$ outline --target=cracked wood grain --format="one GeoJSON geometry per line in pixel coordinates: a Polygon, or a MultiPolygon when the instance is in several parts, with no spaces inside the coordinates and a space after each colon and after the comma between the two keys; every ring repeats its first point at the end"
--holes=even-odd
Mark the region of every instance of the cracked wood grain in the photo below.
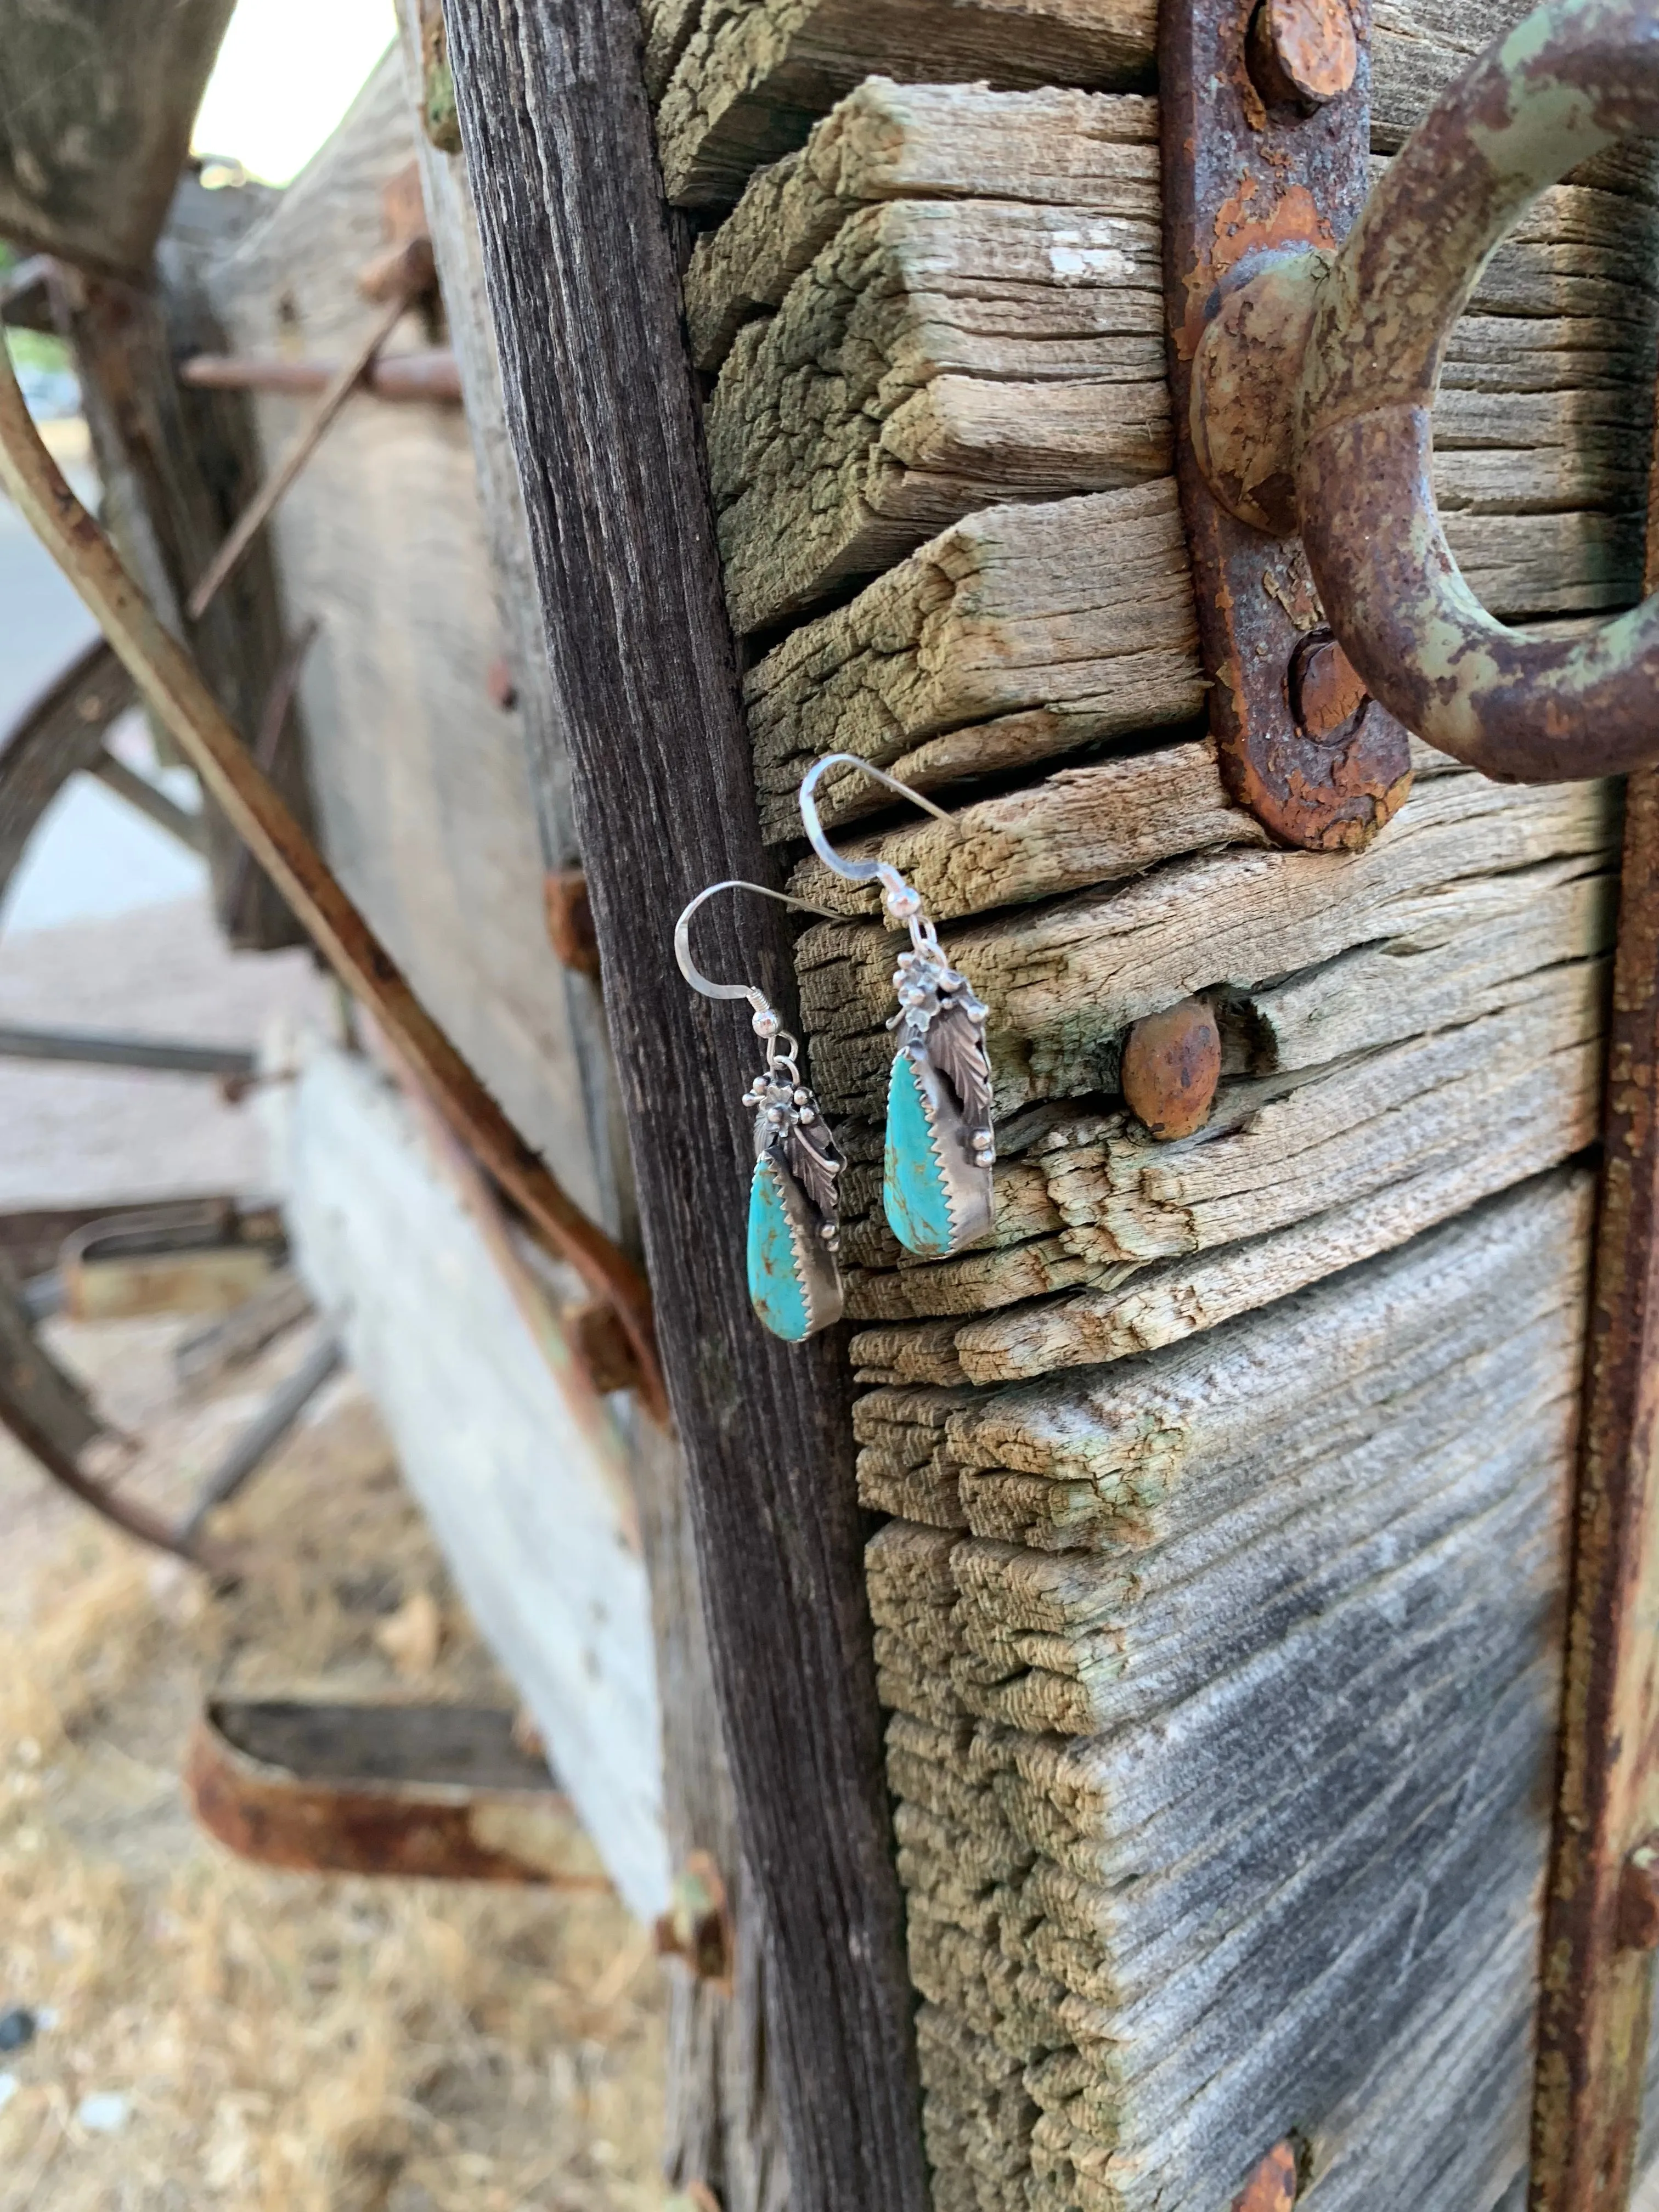
{"type": "MultiPolygon", "coordinates": [[[[836,1339],[786,1348],[757,1327],[747,1304],[741,1245],[747,1133],[734,1104],[753,1069],[747,1028],[684,989],[668,945],[674,915],[713,878],[764,875],[729,632],[724,617],[673,248],[652,153],[634,0],[449,0],[445,10],[463,137],[555,684],[567,719],[575,818],[602,954],[605,1006],[629,1129],[647,1268],[665,1290],[660,1343],[688,1479],[712,1663],[769,1982],[769,2058],[789,2168],[790,2200],[804,2212],[921,2212],[926,2193],[898,1894],[890,1857],[843,1363],[836,1339]]],[[[783,998],[788,952],[782,922],[744,910],[710,916],[710,964],[758,975],[783,998]]]]}

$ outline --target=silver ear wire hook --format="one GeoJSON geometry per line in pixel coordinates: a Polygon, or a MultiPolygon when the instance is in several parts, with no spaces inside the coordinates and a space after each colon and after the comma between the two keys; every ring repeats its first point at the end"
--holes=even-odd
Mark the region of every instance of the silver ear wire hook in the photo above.
{"type": "MultiPolygon", "coordinates": [[[[717,983],[697,969],[690,953],[689,937],[690,921],[698,908],[717,893],[734,888],[751,891],[788,907],[832,920],[845,920],[843,916],[744,879],[724,879],[705,888],[687,904],[678,919],[672,935],[678,966],[687,982],[702,995],[715,1000],[747,1000],[753,1010],[753,1027],[774,1048],[781,1036],[781,1021],[758,988],[744,983],[717,983]]],[[[788,1048],[775,1056],[794,1060],[799,1049],[793,1039],[786,1039],[788,1048]]]]}
{"type": "Polygon", "coordinates": [[[827,838],[819,818],[816,794],[817,782],[826,770],[839,764],[854,768],[943,822],[951,821],[948,813],[919,793],[860,757],[842,752],[825,756],[812,764],[800,787],[799,806],[807,837],[816,854],[840,878],[857,884],[880,883],[887,914],[896,925],[909,925],[914,943],[933,940],[931,929],[918,937],[918,919],[922,903],[921,896],[890,863],[874,857],[854,860],[838,853],[827,838]]]}

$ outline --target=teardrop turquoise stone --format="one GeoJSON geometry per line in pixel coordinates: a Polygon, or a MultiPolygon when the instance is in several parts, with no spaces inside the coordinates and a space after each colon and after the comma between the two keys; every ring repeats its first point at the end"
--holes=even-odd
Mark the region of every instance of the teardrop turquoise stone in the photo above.
{"type": "Polygon", "coordinates": [[[789,1342],[803,1340],[810,1332],[810,1315],[796,1253],[795,1234],[784,1202],[784,1189],[779,1170],[769,1156],[757,1158],[751,1180],[748,1225],[747,1267],[750,1297],[758,1316],[771,1332],[789,1342]]]}
{"type": "Polygon", "coordinates": [[[901,1243],[914,1255],[931,1258],[948,1256],[953,1247],[953,1230],[949,1200],[933,1128],[909,1053],[901,1050],[893,1060],[890,1079],[884,1157],[884,1203],[888,1222],[901,1243]]]}

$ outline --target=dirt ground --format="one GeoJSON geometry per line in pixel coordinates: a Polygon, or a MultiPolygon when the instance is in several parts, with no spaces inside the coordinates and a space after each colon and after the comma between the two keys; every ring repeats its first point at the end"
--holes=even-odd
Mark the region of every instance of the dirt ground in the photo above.
{"type": "MultiPolygon", "coordinates": [[[[192,1571],[139,1550],[48,1489],[28,1462],[0,1439],[0,2010],[25,2007],[38,2021],[33,2041],[0,2053],[0,2212],[635,2212],[662,2202],[655,2161],[661,2111],[662,1990],[647,1936],[612,1896],[286,1876],[236,1862],[192,1826],[178,1778],[187,1734],[207,1689],[513,1702],[453,1592],[366,1398],[349,1376],[330,1386],[300,1431],[213,1525],[240,1561],[236,1585],[212,1591],[192,1571]]],[[[176,1511],[233,1433],[306,1347],[302,1328],[207,1391],[180,1394],[172,1375],[178,1320],[52,1325],[53,1349],[91,1382],[106,1413],[146,1441],[129,1480],[151,1502],[176,1511]]]]}

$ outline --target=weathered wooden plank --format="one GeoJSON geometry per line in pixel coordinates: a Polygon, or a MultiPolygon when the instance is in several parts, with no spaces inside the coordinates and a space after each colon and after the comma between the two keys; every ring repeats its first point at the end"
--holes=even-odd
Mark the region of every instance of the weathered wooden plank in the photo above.
{"type": "Polygon", "coordinates": [[[925,740],[996,718],[1028,717],[1015,736],[1015,759],[1039,759],[1095,740],[1196,719],[1205,698],[1185,550],[1172,479],[1045,504],[991,509],[955,526],[867,586],[846,607],[799,628],[750,669],[744,682],[765,826],[771,837],[799,836],[794,795],[813,757],[841,749],[892,767],[925,740]]]}
{"type": "Polygon", "coordinates": [[[867,79],[815,126],[803,149],[753,175],[732,215],[698,240],[685,276],[686,309],[698,367],[718,369],[741,325],[781,305],[791,285],[860,205],[896,198],[989,199],[1075,206],[1133,220],[1158,222],[1160,204],[1156,102],[1138,94],[1099,95],[1051,88],[1012,95],[966,85],[901,85],[880,76],[867,79]]]}
{"type": "Polygon", "coordinates": [[[1282,1230],[1192,1258],[1104,1271],[1095,1285],[970,1321],[935,1320],[866,1328],[854,1337],[851,1352],[859,1380],[876,1383],[994,1383],[1117,1360],[1176,1343],[1399,1247],[1408,1239],[1553,1164],[1591,1138],[1590,1119],[1569,1104],[1562,1118],[1530,1119],[1494,1133],[1484,1146],[1352,1204],[1340,1206],[1282,1230]]]}
{"type": "MultiPolygon", "coordinates": [[[[663,96],[658,115],[659,140],[671,199],[690,207],[729,204],[756,167],[801,145],[816,118],[872,72],[917,82],[987,82],[1002,88],[1037,84],[1119,91],[1146,88],[1152,72],[1156,11],[1133,0],[976,0],[951,7],[935,0],[890,0],[878,14],[849,0],[724,0],[705,9],[663,96]]],[[[1372,40],[1372,141],[1385,151],[1397,148],[1429,102],[1517,13],[1503,0],[1413,0],[1375,9],[1372,40]]]]}
{"type": "Polygon", "coordinates": [[[801,144],[816,119],[867,76],[879,73],[913,82],[987,82],[996,87],[1070,85],[1119,91],[1146,86],[1152,75],[1155,9],[1147,0],[888,0],[877,10],[852,0],[724,0],[703,13],[657,109],[658,141],[669,198],[678,206],[720,206],[735,200],[753,168],[801,144]]]}
{"type": "Polygon", "coordinates": [[[647,91],[653,100],[659,98],[696,27],[703,0],[643,0],[641,10],[645,36],[641,69],[647,91]]]}
{"type": "MultiPolygon", "coordinates": [[[[805,2212],[920,2212],[927,2196],[897,1887],[890,1864],[844,1366],[836,1342],[783,1347],[756,1327],[744,1290],[742,1196],[753,1160],[738,1099],[751,1073],[751,1034],[684,989],[666,953],[672,915],[711,879],[764,873],[729,631],[724,614],[677,280],[640,73],[635,0],[453,0],[446,11],[459,112],[555,680],[567,718],[576,805],[652,1279],[672,1288],[657,1310],[664,1366],[686,1461],[714,1671],[769,1981],[767,2061],[784,2125],[791,2203],[805,2212]]],[[[758,975],[787,1006],[783,915],[730,908],[710,914],[709,964],[758,975]]]]}
{"type": "MultiPolygon", "coordinates": [[[[831,750],[849,750],[931,787],[951,778],[1022,769],[1105,738],[1121,738],[1197,719],[1204,697],[1187,559],[1171,479],[1162,478],[1128,489],[982,511],[954,526],[872,582],[847,605],[800,625],[750,668],[744,683],[764,825],[775,841],[799,836],[793,796],[811,759],[831,750]]],[[[1474,516],[1479,543],[1460,542],[1456,516],[1447,526],[1473,588],[1501,605],[1505,573],[1519,595],[1511,611],[1536,611],[1576,592],[1571,578],[1610,574],[1597,547],[1640,540],[1635,520],[1571,514],[1474,516]]]]}
{"type": "MultiPolygon", "coordinates": [[[[935,920],[946,921],[1134,876],[1159,862],[1230,844],[1267,849],[1267,832],[1225,793],[1212,744],[1199,739],[1058,771],[1018,791],[964,806],[944,823],[930,819],[913,828],[837,841],[850,858],[878,855],[896,866],[919,890],[935,920]]],[[[793,872],[789,889],[809,904],[865,917],[872,911],[869,887],[850,884],[812,857],[793,872]]],[[[868,784],[839,770],[823,778],[821,817],[834,822],[834,799],[865,796],[868,784]]],[[[1417,777],[1460,772],[1460,764],[1420,744],[1413,744],[1413,769],[1417,777]]]]}
{"type": "MultiPolygon", "coordinates": [[[[664,2174],[677,2188],[699,2182],[713,2191],[726,2212],[774,2212],[787,2186],[764,2054],[764,1966],[738,1836],[730,1773],[724,1756],[681,1458],[674,1443],[637,1424],[628,1443],[650,1589],[662,1732],[664,1820],[672,1863],[682,1866],[695,1850],[709,1852],[722,1870],[739,1963],[730,1992],[681,1966],[670,1967],[667,2078],[662,2148],[664,2174]]],[[[550,868],[579,862],[561,708],[544,647],[524,497],[507,435],[499,361],[489,315],[477,225],[463,161],[421,132],[416,141],[449,337],[459,369],[521,740],[530,763],[543,857],[550,868]]],[[[617,1231],[629,1212],[614,1074],[596,979],[561,969],[603,1218],[617,1231]]],[[[406,99],[418,108],[422,88],[422,10],[416,0],[402,0],[406,99]]]]}
{"type": "MultiPolygon", "coordinates": [[[[733,618],[740,630],[766,629],[893,561],[934,531],[984,505],[1109,489],[1164,472],[1171,453],[1162,352],[1161,252],[1157,215],[1122,215],[1109,177],[1103,207],[990,198],[885,199],[853,213],[789,288],[776,314],[738,333],[709,415],[711,463],[733,618]]],[[[1659,303],[1651,276],[1652,214],[1633,198],[1561,186],[1542,199],[1485,276],[1437,419],[1437,487],[1469,563],[1489,572],[1484,587],[1509,608],[1597,604],[1589,569],[1545,576],[1505,542],[1495,517],[1573,509],[1602,518],[1586,539],[1607,547],[1615,520],[1641,513],[1645,446],[1638,392],[1649,380],[1659,303]],[[1496,348],[1484,325],[1493,314],[1540,322],[1540,342],[1571,368],[1561,390],[1534,393],[1527,410],[1487,408],[1481,367],[1496,348]]],[[[1061,125],[1042,100],[1028,125],[1025,97],[1012,95],[981,128],[1006,134],[1011,173],[1032,136],[1031,174],[1060,166],[1040,140],[1061,125]]],[[[1599,588],[1633,592],[1638,556],[1628,528],[1621,568],[1599,588]]]]}
{"type": "Polygon", "coordinates": [[[338,1332],[388,1424],[402,1468],[429,1517],[474,1616],[532,1711],[583,1822],[632,1909],[648,1917],[666,1909],[672,1872],[663,1820],[660,1729],[646,1578],[623,1437],[566,1347],[562,1375],[549,1357],[561,1344],[550,1308],[540,1331],[532,1329],[462,1200],[435,1169],[402,1103],[363,1059],[326,1050],[269,1096],[297,1262],[318,1306],[338,1332]],[[479,1408],[488,1407],[487,1448],[480,1452],[479,1408]]]}
{"type": "MultiPolygon", "coordinates": [[[[1127,884],[945,931],[940,940],[992,1009],[987,1033],[1000,1113],[1029,1103],[1114,1086],[1116,1038],[1129,1023],[1197,992],[1287,976],[1364,944],[1407,935],[1431,913],[1443,887],[1462,877],[1486,877],[1574,857],[1606,854],[1616,832],[1618,795],[1610,786],[1510,788],[1461,775],[1429,781],[1382,840],[1360,854],[1317,854],[1246,849],[1177,860],[1127,884]]],[[[813,1078],[828,1109],[879,1117],[891,1043],[880,1026],[890,1009],[894,939],[872,925],[822,923],[799,943],[804,1012],[813,1042],[813,1078]]]]}
{"type": "MultiPolygon", "coordinates": [[[[1391,1574],[1402,1603],[1384,1620],[1365,1596],[1310,1613],[1307,1649],[1266,1635],[1261,1656],[1187,1705],[1156,1735],[1130,1731],[1078,1746],[1064,1788],[1057,1739],[994,1734],[982,1754],[1000,1771],[988,1826],[901,1817],[902,1863],[913,1886],[913,1954],[923,1992],[1019,2057],[1048,2053],[1024,2079],[1044,2112],[1011,2148],[1051,2174],[1064,2166],[1073,2201],[1129,2207],[1180,2183],[1221,2201],[1218,2157],[1245,2160],[1258,2140],[1272,2140],[1276,2102],[1297,2098],[1304,2125],[1318,2106],[1321,2072],[1366,2071],[1366,2038],[1398,2024],[1471,1949],[1472,1922],[1499,1896],[1489,1932],[1536,1889],[1542,1823],[1515,1815],[1547,1756],[1551,1667],[1547,1647],[1561,1503],[1560,1462],[1540,1440],[1516,1498],[1515,1468],[1489,1468],[1489,1508],[1413,1557],[1407,1538],[1391,1574]],[[1364,2030],[1330,2039],[1328,2008],[1372,1966],[1377,1927],[1403,1910],[1418,1913],[1417,1985],[1396,2014],[1367,2004],[1364,2030]],[[1413,1732],[1410,1761],[1382,1720],[1391,1698],[1426,1695],[1443,1711],[1413,1732]],[[1297,1705],[1300,1759],[1276,1781],[1260,1747],[1285,1739],[1274,1715],[1279,1698],[1297,1705]],[[1471,1649],[1472,1608],[1487,1625],[1480,1663],[1444,1669],[1446,1655],[1471,1649]],[[1328,1637],[1345,1646],[1343,1662],[1321,1666],[1312,1647],[1328,1637]],[[1457,1847],[1439,1806],[1456,1802],[1467,1826],[1457,1847]],[[1056,1814],[1073,1840],[1054,1862],[1056,1814]],[[1525,1583],[1532,1562],[1532,1607],[1510,1602],[1525,1583]],[[1402,1859],[1426,1875],[1401,1893],[1402,1859]]],[[[878,1611],[902,1643],[921,1633],[921,1680],[955,1612],[945,1589],[960,1582],[965,1547],[895,1525],[872,1547],[878,1611]]],[[[1523,2044],[1505,2080],[1511,2142],[1527,2087],[1523,2044]]],[[[902,1799],[927,1756],[913,1735],[892,1777],[902,1799]]],[[[959,1814],[975,1776],[960,1746],[946,1792],[959,1814]]],[[[1451,1425],[1469,1408],[1454,1373],[1441,1382],[1451,1425]]],[[[1407,1478],[1435,1491],[1437,1462],[1418,1455],[1407,1478]]]]}
{"type": "MultiPolygon", "coordinates": [[[[1383,1408],[1486,1344],[1507,1297],[1516,1315],[1567,1312],[1574,1294],[1562,1265],[1589,1227],[1589,1179],[1582,1170],[1552,1175],[1414,1240],[1396,1254],[1221,1329],[1093,1376],[1043,1382],[993,1393],[881,1389],[860,1400],[856,1428],[866,1451],[936,1463],[962,1524],[981,1534],[1042,1550],[1130,1549],[1174,1540],[1249,1498],[1266,1472],[1347,1450],[1378,1426],[1383,1408]],[[1286,1330],[1299,1348],[1295,1362],[1282,1357],[1286,1330]]],[[[1575,1316],[1560,1324],[1569,1336],[1583,1326],[1575,1316]]]]}
{"type": "Polygon", "coordinates": [[[883,1270],[848,1270],[848,1314],[866,1322],[1005,1309],[1079,1284],[1096,1284],[1111,1299],[1146,1263],[1264,1237],[1340,1206],[1358,1205],[1409,1177],[1479,1178],[1485,1149],[1501,1139],[1537,1161],[1565,1157],[1589,1139],[1597,1080],[1606,968],[1584,962],[1548,970],[1515,1007],[1320,1070],[1291,1088],[1283,1079],[1247,1080],[1223,1090],[1215,1117],[1198,1138],[1163,1145],[1122,1115],[1056,1131],[1026,1170],[1040,1170],[1056,1230],[995,1249],[883,1270]]]}
{"type": "MultiPolygon", "coordinates": [[[[290,626],[309,616],[319,627],[301,672],[299,693],[323,844],[331,864],[429,1006],[522,1131],[592,1218],[618,1218],[598,1158],[607,1145],[602,1070],[585,1082],[575,1048],[580,984],[559,965],[546,939],[543,890],[545,869],[519,720],[490,700],[486,680],[503,641],[469,423],[453,410],[385,408],[365,398],[350,399],[269,529],[290,626]]],[[[356,272],[384,246],[383,190],[415,157],[417,127],[396,52],[380,66],[322,153],[258,227],[210,271],[212,301],[234,345],[255,352],[299,343],[325,355],[343,350],[370,313],[356,292],[356,272]]],[[[263,394],[252,403],[264,450],[282,451],[307,403],[263,394]]],[[[418,311],[398,327],[393,349],[430,342],[418,311]]],[[[527,713],[541,710],[545,684],[527,691],[527,713]]]]}
{"type": "Polygon", "coordinates": [[[125,0],[115,9],[105,0],[12,0],[0,49],[0,236],[101,274],[143,282],[185,160],[196,112],[231,14],[234,0],[125,0]]]}

